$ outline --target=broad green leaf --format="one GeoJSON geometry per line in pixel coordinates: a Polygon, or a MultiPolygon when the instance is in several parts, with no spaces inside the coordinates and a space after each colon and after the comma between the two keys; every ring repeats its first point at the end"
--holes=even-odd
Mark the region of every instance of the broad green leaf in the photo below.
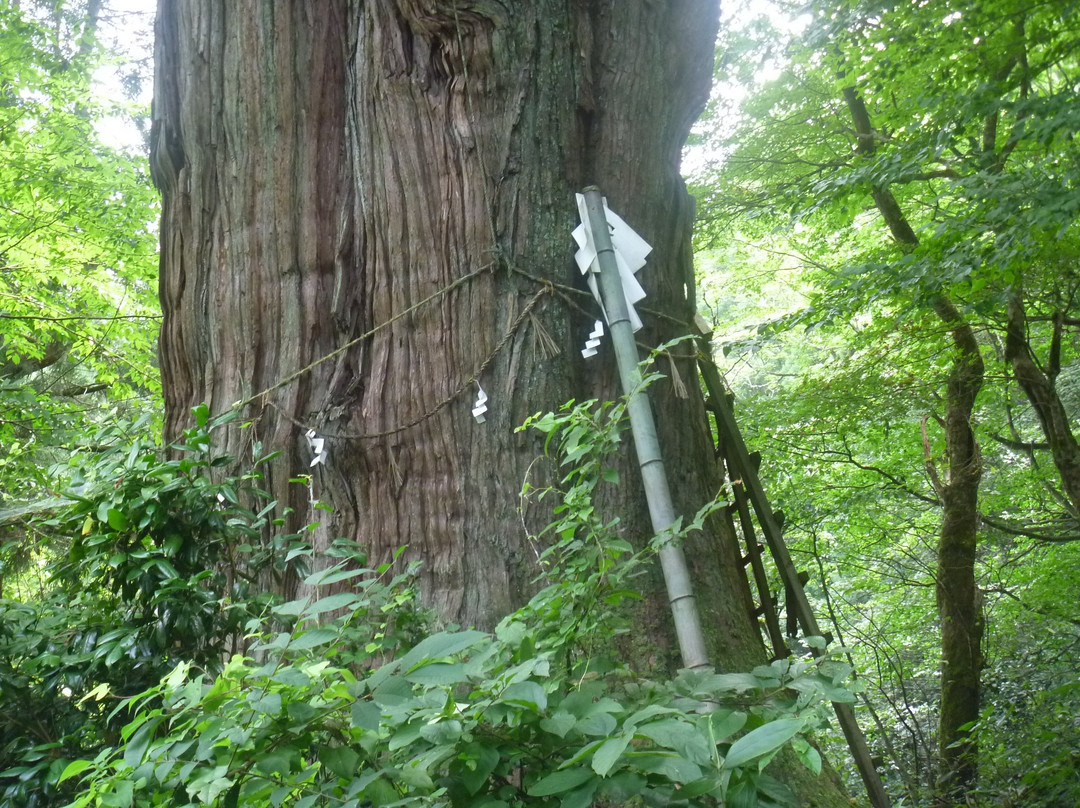
{"type": "Polygon", "coordinates": [[[372,693],[372,700],[381,707],[394,707],[414,700],[412,685],[405,678],[398,676],[392,676],[385,679],[372,693]]]}
{"type": "Polygon", "coordinates": [[[630,741],[630,737],[624,735],[615,738],[611,738],[604,742],[594,753],[591,766],[594,772],[601,777],[605,777],[619,760],[630,741]]]}
{"type": "Polygon", "coordinates": [[[319,599],[310,604],[303,612],[306,617],[316,617],[329,612],[341,609],[347,609],[362,601],[365,596],[352,592],[342,592],[319,599]]]}
{"type": "Polygon", "coordinates": [[[295,750],[290,747],[269,750],[255,758],[256,769],[263,774],[272,775],[286,775],[290,772],[292,759],[296,754],[295,750]]]}
{"type": "Polygon", "coordinates": [[[287,646],[293,650],[305,650],[317,647],[340,639],[340,633],[331,629],[309,629],[292,638],[287,646]]]}
{"type": "Polygon", "coordinates": [[[357,728],[372,732],[378,731],[381,720],[381,710],[378,704],[370,701],[356,701],[351,708],[351,717],[352,725],[357,728]]]}
{"type": "Polygon", "coordinates": [[[698,764],[708,764],[712,759],[712,753],[708,744],[697,727],[687,722],[674,719],[667,719],[645,724],[635,727],[635,734],[648,738],[660,746],[679,752],[684,757],[698,764]]]}
{"type": "Polygon", "coordinates": [[[94,765],[92,761],[86,760],[73,760],[64,769],[59,778],[58,782],[62,782],[70,778],[78,775],[90,767],[94,765]]]}
{"type": "Polygon", "coordinates": [[[462,754],[463,760],[460,765],[459,769],[461,781],[471,795],[475,795],[484,785],[500,760],[499,752],[496,748],[474,741],[466,746],[462,754]]]}
{"type": "Polygon", "coordinates": [[[258,713],[270,715],[276,715],[281,712],[282,704],[282,697],[280,693],[269,693],[255,701],[252,708],[258,713]]]}
{"type": "Polygon", "coordinates": [[[591,736],[609,736],[614,732],[617,726],[617,720],[609,713],[596,713],[582,718],[576,722],[575,729],[583,734],[591,736]]]}
{"type": "Polygon", "coordinates": [[[540,797],[557,795],[577,788],[595,776],[591,769],[583,768],[576,768],[557,771],[542,778],[527,789],[527,793],[531,796],[540,797]]]}
{"type": "Polygon", "coordinates": [[[335,775],[345,781],[356,774],[360,757],[356,751],[347,746],[324,746],[319,751],[319,761],[335,775]]]}
{"type": "Polygon", "coordinates": [[[714,743],[722,741],[742,729],[747,720],[747,714],[742,712],[723,709],[718,709],[711,713],[705,718],[709,737],[714,743]]]}
{"type": "Polygon", "coordinates": [[[295,724],[303,725],[308,723],[317,715],[317,710],[310,703],[303,701],[294,701],[287,704],[286,711],[295,724]]]}
{"type": "Polygon", "coordinates": [[[521,705],[538,712],[543,712],[547,705],[547,697],[545,691],[538,683],[530,681],[513,683],[503,691],[500,700],[507,703],[521,705]]]}
{"type": "Polygon", "coordinates": [[[128,520],[125,514],[121,511],[115,508],[109,508],[107,512],[107,519],[109,526],[115,530],[125,530],[128,526],[128,520]]]}
{"type": "Polygon", "coordinates": [[[415,668],[406,675],[405,679],[413,683],[428,686],[442,686],[458,684],[468,680],[465,668],[461,663],[434,663],[415,668]]]}
{"type": "Polygon", "coordinates": [[[461,737],[463,729],[461,722],[455,719],[449,719],[423,725],[420,729],[420,736],[431,743],[438,745],[453,744],[461,737]]]}
{"type": "Polygon", "coordinates": [[[802,719],[778,719],[753,730],[733,743],[723,764],[724,769],[737,769],[757,758],[775,751],[798,733],[806,725],[802,719]]]}
{"type": "Polygon", "coordinates": [[[680,783],[688,783],[700,780],[703,776],[702,769],[696,764],[675,753],[627,751],[625,756],[630,759],[633,766],[643,771],[661,774],[670,781],[680,783]]]}
{"type": "Polygon", "coordinates": [[[476,645],[485,640],[489,639],[489,635],[483,632],[472,630],[455,632],[441,632],[425,638],[406,654],[401,660],[401,667],[407,672],[424,660],[437,661],[442,661],[451,656],[476,645]]]}
{"type": "Polygon", "coordinates": [[[540,728],[547,732],[562,738],[576,725],[577,719],[572,715],[566,712],[559,710],[547,717],[543,718],[540,722],[540,728]]]}
{"type": "Polygon", "coordinates": [[[159,716],[146,721],[129,739],[125,745],[123,758],[126,764],[134,768],[141,764],[154,735],[156,728],[164,718],[159,716]]]}
{"type": "Polygon", "coordinates": [[[300,616],[310,603],[310,597],[305,597],[276,605],[271,610],[273,614],[288,616],[300,616]]]}
{"type": "Polygon", "coordinates": [[[430,776],[423,768],[412,764],[408,764],[398,769],[398,774],[402,781],[414,788],[425,789],[430,789],[435,786],[430,776]]]}
{"type": "Polygon", "coordinates": [[[806,748],[797,752],[799,758],[807,768],[815,774],[820,774],[822,767],[822,759],[820,754],[814,746],[807,744],[806,748]]]}

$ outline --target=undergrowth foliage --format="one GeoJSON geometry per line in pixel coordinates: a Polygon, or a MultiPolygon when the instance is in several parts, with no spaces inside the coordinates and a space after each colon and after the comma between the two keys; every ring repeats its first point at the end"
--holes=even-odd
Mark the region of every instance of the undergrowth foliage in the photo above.
{"type": "Polygon", "coordinates": [[[278,570],[305,557],[299,537],[273,538],[272,502],[255,511],[241,504],[260,499],[257,473],[216,482],[211,430],[204,409],[186,438],[184,459],[163,461],[140,449],[113,455],[118,476],[101,475],[51,527],[74,531],[71,551],[55,564],[55,591],[65,592],[60,576],[79,576],[87,603],[63,613],[73,627],[60,631],[81,678],[44,678],[54,668],[41,647],[22,652],[42,667],[32,696],[77,714],[80,727],[37,749],[42,759],[2,773],[9,784],[31,773],[53,795],[65,794],[70,808],[148,806],[409,806],[584,806],[638,799],[649,805],[791,805],[795,797],[762,770],[789,743],[810,768],[820,770],[820,757],[803,736],[821,723],[827,700],[851,699],[843,685],[851,670],[837,660],[780,661],[748,673],[682,672],[671,681],[642,680],[617,660],[598,657],[619,627],[616,607],[633,592],[626,582],[656,550],[635,551],[591,506],[595,486],[616,483],[603,461],[616,448],[625,405],[587,402],[531,419],[525,427],[546,433],[548,454],[567,471],[558,486],[525,493],[554,500],[555,521],[540,536],[543,586],[526,606],[503,619],[493,634],[453,627],[430,633],[412,587],[414,571],[392,564],[370,567],[360,549],[340,541],[338,562],[303,577],[315,596],[273,604],[253,586],[263,568],[278,570]],[[83,626],[102,624],[93,642],[83,626]]]}

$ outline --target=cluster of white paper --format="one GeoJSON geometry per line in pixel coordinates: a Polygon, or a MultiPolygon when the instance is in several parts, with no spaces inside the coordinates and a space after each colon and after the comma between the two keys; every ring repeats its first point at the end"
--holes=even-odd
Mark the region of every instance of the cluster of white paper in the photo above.
{"type": "MultiPolygon", "coordinates": [[[[652,247],[619,217],[608,208],[605,198],[604,208],[630,320],[635,332],[643,326],[634,306],[647,295],[635,275],[645,264],[652,247]]],[[[600,267],[590,225],[584,196],[577,193],[576,198],[581,222],[572,234],[579,247],[574,257],[603,313],[604,319],[608,318],[598,286],[600,267]]],[[[597,320],[582,352],[583,357],[588,358],[596,355],[604,333],[603,321],[597,320]]],[[[478,381],[478,395],[471,413],[478,423],[485,423],[488,397],[478,381]]],[[[323,458],[321,439],[314,439],[320,441],[315,460],[313,466],[323,458]]],[[[313,439],[312,431],[309,435],[309,441],[313,439]]]]}
{"type": "Polygon", "coordinates": [[[604,331],[603,322],[597,319],[594,323],[594,328],[585,344],[585,348],[581,351],[583,358],[589,358],[595,355],[600,344],[604,331]]]}
{"type": "Polygon", "coordinates": [[[486,419],[485,414],[488,408],[486,404],[488,397],[482,387],[477,382],[478,390],[478,396],[471,413],[478,423],[484,423],[486,419]]]}
{"type": "Polygon", "coordinates": [[[309,466],[313,467],[321,463],[325,463],[327,458],[327,451],[325,447],[325,439],[318,436],[313,429],[309,429],[306,434],[309,447],[314,457],[309,466]]]}
{"type": "MultiPolygon", "coordinates": [[[[633,306],[647,295],[634,274],[645,265],[647,256],[651,251],[651,246],[619,217],[608,208],[605,198],[604,209],[611,236],[615,256],[633,330],[638,331],[643,324],[633,306]]],[[[572,234],[579,247],[575,255],[575,259],[606,319],[610,323],[598,287],[598,278],[600,269],[583,194],[576,194],[581,223],[572,234]]]]}

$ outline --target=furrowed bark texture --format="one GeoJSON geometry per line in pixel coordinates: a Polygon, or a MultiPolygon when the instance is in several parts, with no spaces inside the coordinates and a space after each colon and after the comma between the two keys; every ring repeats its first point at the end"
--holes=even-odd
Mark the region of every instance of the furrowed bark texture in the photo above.
{"type": "MultiPolygon", "coordinates": [[[[682,144],[708,93],[717,11],[713,0],[530,3],[326,0],[299,2],[160,0],[152,165],[163,198],[161,288],[164,319],[160,345],[169,438],[175,438],[200,400],[218,414],[241,400],[252,428],[230,432],[223,448],[246,460],[253,441],[282,454],[268,465],[267,485],[279,501],[296,509],[295,525],[320,517],[316,550],[340,536],[357,540],[378,561],[407,544],[406,558],[422,559],[422,595],[447,621],[488,627],[524,599],[539,568],[525,532],[537,533],[552,515],[518,497],[526,475],[546,474],[537,438],[513,431],[528,414],[556,408],[570,398],[615,397],[617,385],[610,348],[587,364],[578,353],[598,311],[588,295],[552,288],[547,281],[584,289],[573,262],[574,192],[595,182],[620,214],[655,247],[641,276],[649,295],[641,340],[652,344],[685,333],[692,314],[691,203],[677,172],[682,144]],[[327,437],[328,461],[312,469],[315,495],[335,508],[331,515],[311,510],[307,488],[287,481],[309,471],[308,427],[327,437]],[[490,397],[486,424],[472,420],[476,376],[490,397]],[[546,334],[559,352],[544,351],[546,334]]],[[[743,668],[764,658],[731,530],[721,525],[687,543],[716,661],[724,669],[743,668]]],[[[678,511],[691,514],[721,488],[697,384],[681,399],[666,382],[652,389],[678,511]]],[[[642,609],[637,660],[663,669],[677,656],[658,573],[642,609]]],[[[629,448],[618,486],[603,504],[635,542],[649,539],[647,509],[629,448]]],[[[685,381],[694,378],[690,355],[677,366],[685,381]]]]}
{"type": "MultiPolygon", "coordinates": [[[[981,689],[983,623],[975,571],[978,524],[978,493],[982,470],[979,450],[970,419],[983,382],[984,365],[974,330],[947,295],[941,294],[932,302],[934,312],[950,334],[954,348],[953,363],[947,383],[945,424],[948,476],[938,491],[943,506],[937,551],[936,602],[941,629],[941,698],[938,727],[938,742],[940,769],[938,801],[942,805],[954,805],[975,783],[977,775],[977,748],[971,735],[959,728],[978,720],[981,689]]],[[[875,204],[891,233],[902,249],[909,250],[918,247],[920,241],[891,190],[883,185],[871,188],[875,204]]],[[[842,91],[857,134],[857,153],[871,157],[875,150],[874,134],[865,104],[853,86],[842,91]]]]}

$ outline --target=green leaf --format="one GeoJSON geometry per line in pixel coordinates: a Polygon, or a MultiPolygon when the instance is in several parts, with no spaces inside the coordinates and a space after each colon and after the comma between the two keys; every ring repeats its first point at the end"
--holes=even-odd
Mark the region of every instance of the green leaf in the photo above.
{"type": "Polygon", "coordinates": [[[797,752],[799,758],[806,767],[816,775],[821,773],[822,765],[822,759],[820,754],[814,746],[807,744],[805,749],[797,752]]]}
{"type": "Polygon", "coordinates": [[[128,526],[128,520],[125,514],[116,508],[108,508],[107,513],[107,519],[109,526],[115,530],[125,530],[128,526]]]}
{"type": "Polygon", "coordinates": [[[571,792],[563,797],[560,803],[560,808],[589,808],[593,803],[593,798],[599,783],[595,781],[586,784],[583,788],[571,792]]]}
{"type": "Polygon", "coordinates": [[[124,747],[124,760],[126,764],[134,768],[141,764],[148,748],[153,738],[154,732],[164,718],[160,716],[156,716],[145,722],[129,739],[124,747]]]}
{"type": "Polygon", "coordinates": [[[610,713],[596,713],[582,718],[576,722],[575,729],[583,734],[591,736],[609,736],[614,732],[617,726],[617,721],[610,713]]]}
{"type": "Polygon", "coordinates": [[[422,768],[416,765],[408,764],[398,770],[398,775],[405,784],[413,788],[425,790],[433,788],[434,784],[429,774],[422,768]]]}
{"type": "Polygon", "coordinates": [[[381,707],[388,708],[395,707],[414,700],[412,685],[402,677],[392,676],[384,680],[372,693],[372,700],[381,707]]]}
{"type": "Polygon", "coordinates": [[[778,719],[755,729],[735,742],[730,749],[723,765],[724,769],[737,769],[755,759],[768,754],[776,750],[793,737],[804,727],[805,723],[802,719],[778,719]]]}
{"type": "Polygon", "coordinates": [[[281,712],[282,704],[282,697],[280,693],[270,693],[255,701],[252,708],[259,713],[269,715],[277,715],[281,712]]]}
{"type": "Polygon", "coordinates": [[[378,704],[368,701],[356,701],[351,708],[351,717],[352,725],[357,728],[372,732],[378,731],[381,721],[381,710],[378,704]]]}
{"type": "Polygon", "coordinates": [[[296,724],[303,725],[309,723],[315,716],[317,712],[315,708],[309,703],[302,701],[289,702],[286,708],[288,715],[296,724]]]}
{"type": "Polygon", "coordinates": [[[423,725],[420,729],[420,736],[431,743],[438,745],[454,744],[461,736],[463,729],[461,722],[455,719],[449,719],[423,725]]]}
{"type": "Polygon", "coordinates": [[[556,795],[577,788],[594,777],[592,770],[585,768],[576,768],[557,771],[542,778],[527,789],[527,793],[531,796],[539,797],[556,795]]]}
{"type": "Polygon", "coordinates": [[[427,686],[444,686],[457,684],[468,681],[468,676],[464,665],[460,663],[433,663],[416,668],[407,674],[404,678],[412,683],[427,686]]]}
{"type": "Polygon", "coordinates": [[[714,742],[722,741],[739,731],[746,724],[748,714],[738,711],[719,709],[708,715],[706,719],[710,738],[714,742]]]}
{"type": "Polygon", "coordinates": [[[475,795],[484,785],[500,760],[498,749],[476,742],[472,742],[465,747],[462,753],[463,759],[459,772],[460,779],[470,795],[475,795]]]}
{"type": "Polygon", "coordinates": [[[566,712],[559,710],[540,721],[540,728],[544,731],[562,738],[576,725],[577,719],[572,715],[566,712]]]}
{"type": "Polygon", "coordinates": [[[527,707],[537,712],[543,712],[547,705],[547,696],[544,690],[538,683],[531,681],[513,683],[503,691],[500,701],[527,707]]]}
{"type": "Polygon", "coordinates": [[[319,751],[319,759],[322,764],[340,779],[346,780],[356,775],[360,757],[356,751],[347,746],[324,746],[319,751]]]}
{"type": "Polygon", "coordinates": [[[635,734],[651,739],[659,746],[674,750],[689,760],[699,764],[709,764],[713,758],[709,745],[695,725],[676,719],[666,719],[661,721],[642,725],[635,728],[635,734]]]}
{"type": "Polygon", "coordinates": [[[295,749],[288,748],[269,751],[255,758],[255,766],[258,771],[267,775],[287,775],[291,769],[291,761],[295,753],[295,749]]]}
{"type": "Polygon", "coordinates": [[[352,607],[364,599],[363,595],[352,592],[342,592],[317,600],[304,610],[304,617],[316,617],[329,612],[352,607]]]}
{"type": "Polygon", "coordinates": [[[88,760],[74,760],[67,765],[60,776],[58,782],[62,782],[70,778],[78,775],[93,765],[93,762],[88,760]]]}
{"type": "Polygon", "coordinates": [[[635,752],[626,753],[634,767],[643,771],[661,774],[670,781],[684,784],[699,781],[703,776],[702,769],[697,765],[674,753],[656,752],[635,752]]]}
{"type": "Polygon", "coordinates": [[[309,629],[292,638],[288,645],[293,650],[305,650],[317,647],[340,639],[341,635],[338,631],[330,629],[309,629]]]}
{"type": "Polygon", "coordinates": [[[446,658],[472,647],[489,638],[491,636],[483,632],[471,630],[457,632],[441,632],[430,636],[421,641],[402,658],[401,665],[405,671],[409,671],[423,661],[442,661],[446,658]]]}
{"type": "Polygon", "coordinates": [[[601,777],[605,777],[619,760],[631,739],[626,735],[606,740],[594,753],[591,766],[594,772],[601,777]]]}

